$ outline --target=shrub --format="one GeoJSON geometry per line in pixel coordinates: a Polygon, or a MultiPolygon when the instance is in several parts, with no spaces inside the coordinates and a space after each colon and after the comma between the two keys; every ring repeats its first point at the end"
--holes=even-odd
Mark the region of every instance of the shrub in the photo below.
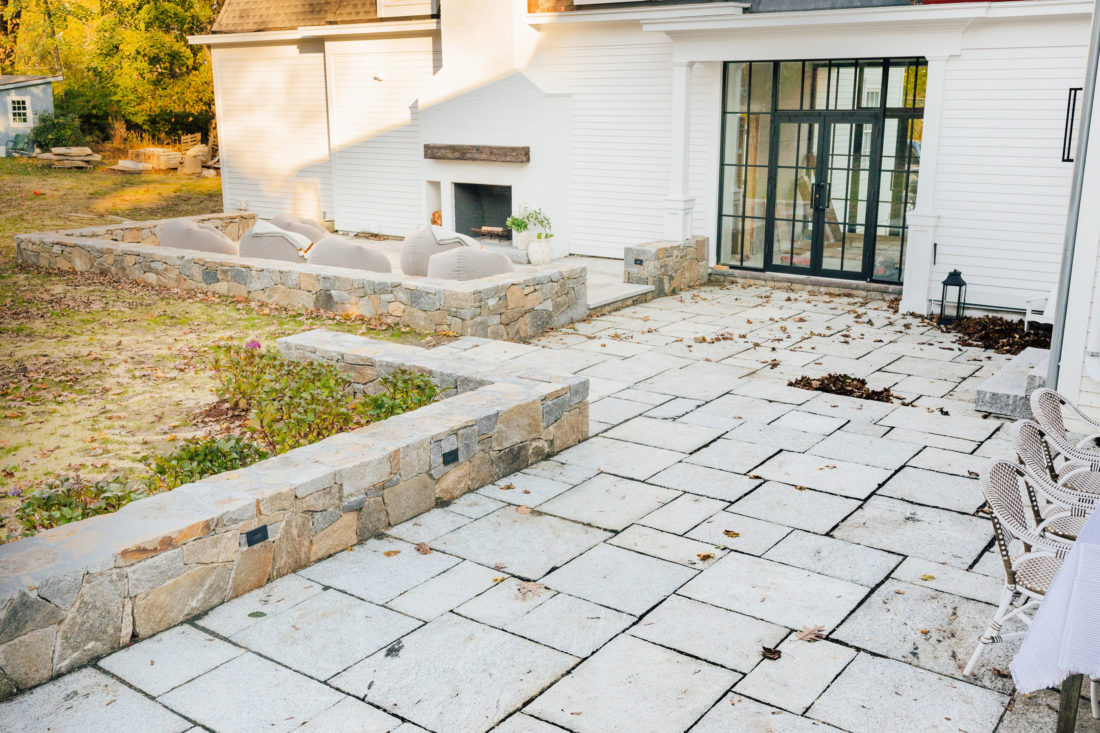
{"type": "Polygon", "coordinates": [[[438,389],[428,376],[399,370],[380,380],[384,390],[380,395],[356,396],[348,379],[333,365],[310,361],[298,362],[287,360],[273,350],[262,351],[258,342],[252,341],[242,347],[230,347],[216,352],[212,365],[220,383],[218,395],[236,409],[249,411],[245,429],[275,455],[319,441],[332,435],[429,404],[438,396],[438,389]]]}
{"type": "Polygon", "coordinates": [[[147,493],[153,493],[169,490],[184,484],[226,471],[238,469],[267,458],[269,454],[256,444],[235,436],[218,438],[189,439],[170,453],[150,458],[147,464],[151,472],[142,478],[147,493]]]}
{"type": "Polygon", "coordinates": [[[128,486],[125,481],[118,477],[89,482],[78,475],[70,477],[62,477],[49,481],[41,488],[24,497],[23,503],[16,511],[16,517],[24,528],[27,534],[102,514],[113,512],[134,500],[143,497],[144,493],[128,486]]]}
{"type": "Polygon", "coordinates": [[[45,149],[56,147],[76,146],[84,144],[84,137],[81,131],[79,119],[75,115],[57,114],[46,112],[37,116],[37,121],[30,134],[31,138],[35,145],[45,149]]]}

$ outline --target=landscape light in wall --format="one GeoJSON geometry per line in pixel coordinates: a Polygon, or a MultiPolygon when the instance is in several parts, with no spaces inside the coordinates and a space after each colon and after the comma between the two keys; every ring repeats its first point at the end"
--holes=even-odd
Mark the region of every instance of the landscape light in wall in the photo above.
{"type": "Polygon", "coordinates": [[[938,322],[941,326],[950,325],[962,319],[966,303],[966,283],[959,270],[953,269],[943,281],[938,322]]]}

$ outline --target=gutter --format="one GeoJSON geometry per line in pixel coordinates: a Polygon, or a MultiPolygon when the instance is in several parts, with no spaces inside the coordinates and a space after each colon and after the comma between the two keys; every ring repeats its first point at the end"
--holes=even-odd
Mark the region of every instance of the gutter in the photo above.
{"type": "Polygon", "coordinates": [[[328,37],[351,36],[367,36],[401,34],[415,34],[437,32],[441,28],[438,17],[414,20],[401,20],[353,24],[338,24],[315,26],[303,26],[295,29],[236,33],[218,33],[187,36],[188,43],[192,45],[205,45],[209,46],[302,40],[328,37]]]}
{"type": "Polygon", "coordinates": [[[1082,198],[1082,192],[1091,123],[1097,84],[1098,64],[1100,60],[1100,0],[1096,0],[1093,12],[1088,63],[1082,102],[1077,154],[1072,181],[1070,201],[1065,232],[1064,247],[1058,284],[1047,377],[1047,386],[1057,389],[1064,343],[1064,334],[1069,303],[1069,290],[1074,258],[1082,198]]]}

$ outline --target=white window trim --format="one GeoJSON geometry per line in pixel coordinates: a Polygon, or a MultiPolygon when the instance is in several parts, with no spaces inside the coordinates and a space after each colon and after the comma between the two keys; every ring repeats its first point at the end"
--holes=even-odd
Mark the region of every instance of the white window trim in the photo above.
{"type": "Polygon", "coordinates": [[[12,127],[33,127],[33,112],[31,106],[31,101],[29,97],[21,96],[10,96],[7,104],[9,121],[12,127]],[[24,122],[16,121],[13,106],[15,101],[22,101],[25,103],[27,120],[24,122]]]}

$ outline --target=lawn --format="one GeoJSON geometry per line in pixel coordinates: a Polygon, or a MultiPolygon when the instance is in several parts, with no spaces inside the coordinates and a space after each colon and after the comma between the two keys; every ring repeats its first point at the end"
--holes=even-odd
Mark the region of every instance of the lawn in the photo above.
{"type": "Polygon", "coordinates": [[[76,473],[89,478],[120,474],[132,479],[143,471],[142,456],[171,449],[180,439],[204,434],[203,412],[213,401],[214,379],[206,365],[211,346],[256,339],[267,346],[277,337],[322,326],[382,338],[430,345],[437,337],[376,327],[364,321],[277,308],[210,295],[156,288],[102,277],[35,272],[15,265],[13,234],[221,211],[220,180],[166,175],[128,175],[105,171],[55,170],[40,161],[0,157],[0,321],[0,538],[17,531],[11,519],[20,492],[32,490],[48,477],[76,473]]]}

